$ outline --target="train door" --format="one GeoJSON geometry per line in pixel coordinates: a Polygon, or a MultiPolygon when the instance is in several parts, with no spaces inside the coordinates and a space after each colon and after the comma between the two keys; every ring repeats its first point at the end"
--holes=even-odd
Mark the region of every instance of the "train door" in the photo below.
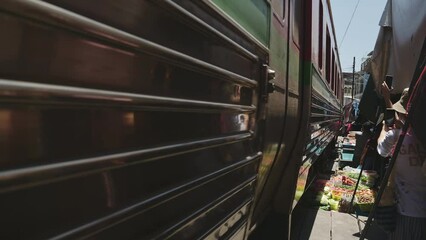
{"type": "Polygon", "coordinates": [[[261,191],[257,196],[253,219],[258,225],[253,225],[253,239],[267,239],[272,237],[287,238],[289,232],[290,216],[298,171],[302,156],[304,136],[303,131],[307,119],[302,117],[301,109],[303,100],[302,69],[303,37],[304,25],[303,26],[304,1],[290,0],[286,1],[270,1],[275,11],[271,26],[271,66],[276,67],[282,76],[276,79],[277,83],[282,88],[277,88],[275,95],[270,95],[271,102],[267,104],[271,120],[267,120],[266,130],[264,159],[261,165],[261,170],[266,172],[265,176],[259,175],[264,178],[264,187],[259,189],[261,191]],[[269,151],[272,147],[276,147],[276,151],[269,151]],[[280,18],[279,10],[284,9],[280,18]],[[280,43],[274,45],[275,40],[280,43]]]}
{"type": "Polygon", "coordinates": [[[297,185],[298,171],[302,161],[303,152],[307,135],[307,127],[310,103],[310,90],[311,86],[309,81],[303,81],[304,77],[303,64],[303,57],[309,46],[306,46],[304,42],[306,36],[305,21],[310,18],[311,13],[307,3],[310,1],[294,0],[290,0],[290,8],[289,49],[288,97],[286,121],[284,131],[283,144],[287,147],[280,153],[279,157],[285,159],[286,163],[286,167],[282,173],[277,193],[274,199],[274,207],[278,213],[288,216],[292,211],[294,205],[293,201],[297,185]]]}
{"type": "Polygon", "coordinates": [[[285,159],[278,158],[278,153],[287,147],[283,143],[283,132],[288,104],[287,96],[288,98],[289,48],[289,1],[285,0],[271,0],[271,6],[270,47],[270,57],[269,68],[275,72],[275,79],[271,80],[270,91],[266,104],[267,112],[266,110],[265,132],[263,152],[264,156],[260,164],[254,210],[251,220],[251,230],[253,231],[260,223],[265,221],[267,217],[271,212],[272,201],[281,176],[281,172],[285,165],[285,159]]]}

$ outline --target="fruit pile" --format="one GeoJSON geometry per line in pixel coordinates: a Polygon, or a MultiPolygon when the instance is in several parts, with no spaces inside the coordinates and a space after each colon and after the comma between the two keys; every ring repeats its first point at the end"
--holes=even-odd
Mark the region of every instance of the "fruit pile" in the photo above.
{"type": "Polygon", "coordinates": [[[357,191],[356,198],[357,196],[357,203],[360,204],[367,204],[374,203],[374,194],[373,190],[369,189],[365,189],[367,190],[363,190],[357,191]]]}
{"type": "Polygon", "coordinates": [[[342,176],[342,184],[349,186],[352,186],[356,184],[355,180],[354,180],[351,178],[346,176],[342,176]]]}

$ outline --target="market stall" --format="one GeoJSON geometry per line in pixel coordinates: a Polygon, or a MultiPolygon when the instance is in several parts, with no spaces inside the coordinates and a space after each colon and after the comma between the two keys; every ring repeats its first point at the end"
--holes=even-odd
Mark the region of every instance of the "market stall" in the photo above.
{"type": "Polygon", "coordinates": [[[348,213],[356,212],[361,215],[368,214],[375,201],[375,191],[373,188],[378,176],[375,171],[364,170],[361,175],[360,182],[356,189],[356,183],[359,177],[360,169],[356,169],[349,167],[345,167],[344,169],[338,171],[327,180],[322,179],[318,179],[315,183],[314,191],[316,192],[316,199],[319,204],[321,209],[337,211],[348,213]]]}

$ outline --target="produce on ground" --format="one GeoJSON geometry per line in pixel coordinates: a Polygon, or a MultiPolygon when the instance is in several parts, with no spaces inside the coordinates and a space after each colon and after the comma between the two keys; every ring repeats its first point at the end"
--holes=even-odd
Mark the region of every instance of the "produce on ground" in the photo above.
{"type": "MultiPolygon", "coordinates": [[[[321,209],[326,210],[332,210],[344,212],[351,212],[353,209],[350,203],[354,192],[357,179],[356,179],[359,175],[359,173],[349,173],[341,171],[339,175],[335,175],[329,180],[321,180],[315,184],[315,187],[317,195],[316,199],[319,204],[321,209]],[[319,188],[322,186],[320,190],[319,188]]],[[[358,204],[361,209],[367,210],[372,208],[365,207],[374,204],[374,191],[366,185],[362,183],[359,183],[356,194],[354,204],[358,204]]],[[[367,181],[368,177],[363,175],[363,176],[367,181]]],[[[375,174],[371,174],[372,176],[375,174]]]]}
{"type": "Polygon", "coordinates": [[[330,210],[334,210],[337,211],[338,209],[339,203],[340,202],[332,199],[329,199],[329,202],[330,210]]]}
{"type": "Polygon", "coordinates": [[[362,204],[370,203],[374,203],[374,194],[373,190],[369,189],[365,190],[363,190],[357,191],[356,197],[357,203],[362,204]]]}

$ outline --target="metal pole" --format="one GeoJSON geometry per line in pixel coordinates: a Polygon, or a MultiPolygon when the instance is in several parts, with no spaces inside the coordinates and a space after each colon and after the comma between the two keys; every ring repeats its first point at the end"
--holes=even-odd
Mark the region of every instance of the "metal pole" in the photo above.
{"type": "Polygon", "coordinates": [[[353,69],[352,84],[352,104],[354,100],[355,82],[355,57],[353,57],[353,69]]]}

